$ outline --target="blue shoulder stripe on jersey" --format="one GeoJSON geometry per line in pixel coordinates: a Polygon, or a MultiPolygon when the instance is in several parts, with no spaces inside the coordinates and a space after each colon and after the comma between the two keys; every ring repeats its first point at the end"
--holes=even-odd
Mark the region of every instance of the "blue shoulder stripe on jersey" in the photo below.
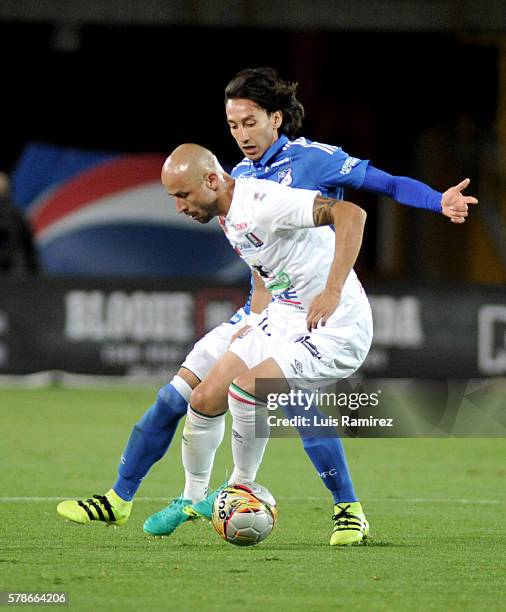
{"type": "Polygon", "coordinates": [[[239,167],[243,166],[247,166],[249,167],[251,163],[247,158],[244,158],[243,160],[233,167],[232,172],[236,171],[239,167]]]}
{"type": "Polygon", "coordinates": [[[293,141],[286,143],[282,150],[285,150],[296,145],[306,148],[313,148],[321,150],[331,155],[336,151],[339,150],[339,147],[334,146],[316,142],[308,141],[303,137],[301,137],[293,141]]]}

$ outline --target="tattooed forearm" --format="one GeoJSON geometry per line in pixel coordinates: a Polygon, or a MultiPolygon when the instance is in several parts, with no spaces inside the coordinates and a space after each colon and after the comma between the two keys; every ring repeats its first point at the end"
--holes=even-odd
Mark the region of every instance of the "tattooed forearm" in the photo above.
{"type": "Polygon", "coordinates": [[[316,195],[313,205],[313,220],[315,227],[330,225],[334,225],[335,228],[337,223],[349,223],[363,225],[365,221],[366,215],[365,211],[355,204],[351,202],[343,200],[338,200],[319,195],[316,195]]]}
{"type": "Polygon", "coordinates": [[[332,208],[338,202],[334,199],[330,198],[319,195],[318,194],[315,198],[313,206],[313,218],[315,227],[327,225],[331,225],[333,222],[332,208]]]}

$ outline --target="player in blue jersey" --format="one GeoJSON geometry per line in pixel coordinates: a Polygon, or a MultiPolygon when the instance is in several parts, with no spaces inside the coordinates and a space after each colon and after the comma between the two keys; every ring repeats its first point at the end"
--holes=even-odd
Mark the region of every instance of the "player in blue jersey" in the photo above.
{"type": "Polygon", "coordinates": [[[369,161],[350,156],[337,146],[315,142],[299,136],[305,110],[295,96],[297,85],[283,81],[274,69],[266,67],[242,70],[232,79],[225,91],[226,115],[231,133],[245,157],[232,171],[232,176],[251,176],[273,180],[286,185],[319,190],[325,195],[340,198],[346,186],[388,196],[403,204],[444,214],[455,223],[463,223],[468,213],[468,204],[478,202],[475,198],[460,193],[469,185],[469,178],[442,194],[417,180],[406,177],[393,176],[374,167],[369,161]]]}
{"type": "MultiPolygon", "coordinates": [[[[254,314],[260,312],[270,298],[259,284],[253,298],[230,321],[214,329],[197,343],[172,381],[160,389],[155,402],[134,427],[119,464],[117,481],[107,493],[84,500],[67,500],[58,505],[58,514],[79,524],[97,520],[120,525],[126,523],[130,514],[133,499],[143,479],[153,464],[166,454],[181,416],[187,415],[182,451],[186,482],[182,495],[146,520],[143,530],[154,535],[167,535],[188,518],[184,508],[193,502],[197,511],[207,512],[211,498],[205,498],[215,453],[223,437],[228,387],[204,377],[226,350],[233,336],[244,324],[255,323],[254,314]],[[187,406],[193,389],[192,409],[187,406]],[[204,414],[199,414],[199,406],[205,407],[204,414]]],[[[396,177],[373,167],[369,162],[348,155],[338,147],[298,138],[305,110],[296,97],[296,85],[283,81],[271,67],[241,70],[226,87],[226,114],[231,133],[246,157],[233,169],[232,176],[255,176],[297,187],[316,189],[325,195],[341,198],[343,187],[348,186],[387,195],[401,203],[442,213],[455,223],[464,223],[470,205],[478,200],[461,192],[470,184],[468,179],[442,193],[408,177],[396,177]]],[[[348,534],[341,528],[348,522],[346,502],[357,503],[341,442],[335,438],[304,438],[304,447],[325,485],[331,491],[335,504],[333,544],[348,543],[348,534]]],[[[237,444],[237,437],[232,437],[232,444],[237,444]]],[[[234,423],[234,430],[241,426],[234,423]]]]}

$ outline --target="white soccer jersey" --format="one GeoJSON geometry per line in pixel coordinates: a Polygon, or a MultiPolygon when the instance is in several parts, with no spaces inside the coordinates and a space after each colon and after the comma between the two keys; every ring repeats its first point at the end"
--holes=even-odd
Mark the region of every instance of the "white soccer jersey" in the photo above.
{"type": "MultiPolygon", "coordinates": [[[[269,181],[249,178],[236,180],[234,194],[229,212],[220,222],[231,245],[252,270],[259,272],[266,286],[272,294],[277,306],[282,306],[286,314],[299,313],[305,315],[314,297],[324,289],[333,259],[335,247],[335,235],[330,227],[315,228],[313,220],[313,205],[315,197],[320,192],[301,189],[295,189],[269,181]]],[[[342,291],[341,303],[335,314],[353,317],[356,306],[367,301],[360,283],[352,269],[342,291]]]]}

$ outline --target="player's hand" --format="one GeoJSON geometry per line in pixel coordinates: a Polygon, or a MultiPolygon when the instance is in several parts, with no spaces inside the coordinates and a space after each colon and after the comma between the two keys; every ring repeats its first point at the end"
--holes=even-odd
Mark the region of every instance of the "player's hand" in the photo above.
{"type": "Polygon", "coordinates": [[[465,219],[468,215],[468,204],[477,204],[478,200],[472,196],[466,196],[461,192],[468,187],[471,179],[467,178],[457,185],[450,188],[443,193],[441,204],[442,208],[442,213],[449,218],[454,223],[464,223],[465,219]]]}
{"type": "Polygon", "coordinates": [[[249,325],[245,325],[240,329],[232,336],[230,341],[229,346],[233,343],[235,339],[244,334],[250,329],[251,329],[251,326],[249,325]]]}
{"type": "Polygon", "coordinates": [[[326,289],[314,298],[309,308],[306,320],[307,322],[307,329],[310,331],[316,328],[319,323],[324,326],[331,315],[332,315],[339,305],[341,298],[341,290],[331,290],[326,288],[326,289]]]}

